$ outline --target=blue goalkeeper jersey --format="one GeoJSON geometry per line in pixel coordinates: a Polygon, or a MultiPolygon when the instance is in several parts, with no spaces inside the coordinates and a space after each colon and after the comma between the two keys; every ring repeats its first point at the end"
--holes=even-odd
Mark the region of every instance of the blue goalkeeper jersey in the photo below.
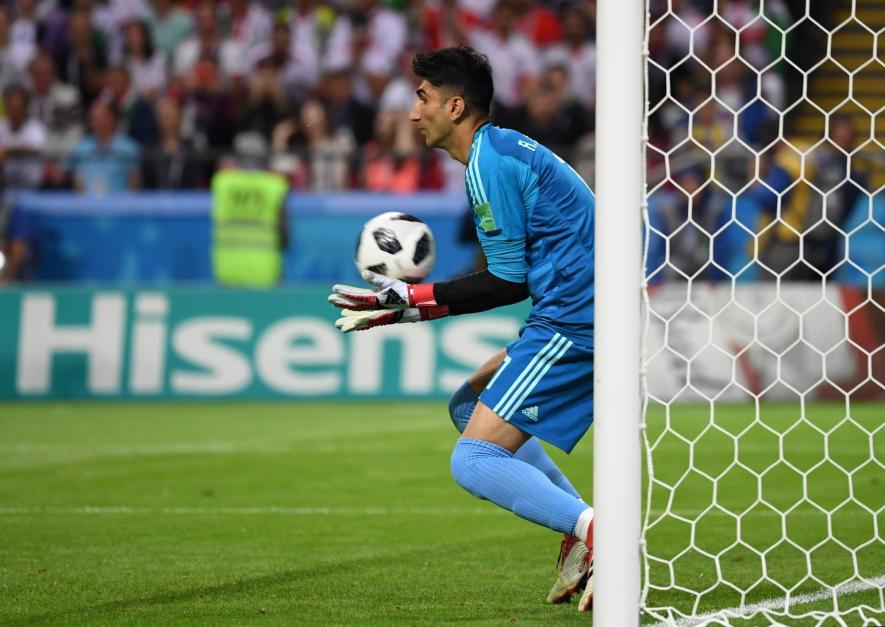
{"type": "Polygon", "coordinates": [[[479,240],[488,261],[488,270],[498,277],[511,282],[527,283],[533,305],[527,323],[547,324],[592,349],[593,345],[594,268],[593,263],[595,197],[586,182],[566,163],[546,147],[518,132],[485,124],[476,132],[471,146],[465,178],[479,240]]]}

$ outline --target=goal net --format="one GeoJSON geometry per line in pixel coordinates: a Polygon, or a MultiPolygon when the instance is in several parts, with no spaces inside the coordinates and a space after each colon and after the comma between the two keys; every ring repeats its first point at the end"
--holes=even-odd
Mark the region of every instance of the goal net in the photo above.
{"type": "Polygon", "coordinates": [[[705,624],[885,625],[885,395],[885,192],[885,7],[880,0],[709,0],[649,0],[647,20],[645,277],[644,407],[645,499],[642,539],[642,624],[705,624]]]}

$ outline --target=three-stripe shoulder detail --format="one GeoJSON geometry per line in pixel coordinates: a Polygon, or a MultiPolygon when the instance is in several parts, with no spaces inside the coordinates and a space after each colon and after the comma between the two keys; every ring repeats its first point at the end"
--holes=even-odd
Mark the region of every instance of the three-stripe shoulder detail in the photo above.
{"type": "Polygon", "coordinates": [[[475,205],[481,205],[488,202],[488,198],[486,194],[479,170],[479,162],[481,151],[483,137],[481,133],[477,135],[473,150],[473,154],[469,160],[466,172],[466,177],[467,185],[475,205]]]}

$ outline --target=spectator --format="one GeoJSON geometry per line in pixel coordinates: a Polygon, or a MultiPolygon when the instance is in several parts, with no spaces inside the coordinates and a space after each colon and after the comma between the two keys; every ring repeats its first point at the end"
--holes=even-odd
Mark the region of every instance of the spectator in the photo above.
{"type": "Polygon", "coordinates": [[[66,170],[71,174],[75,190],[88,195],[100,196],[134,190],[139,187],[139,148],[135,142],[117,132],[118,121],[116,111],[107,103],[98,100],[90,107],[90,124],[92,133],[79,142],[74,148],[65,163],[66,170]]]}
{"type": "MultiPolygon", "coordinates": [[[[717,150],[727,143],[732,137],[733,122],[734,118],[733,113],[729,111],[718,102],[711,99],[696,109],[692,117],[692,137],[697,145],[701,146],[711,153],[717,150]]],[[[699,147],[698,152],[704,152],[699,147]]],[[[708,155],[701,155],[702,159],[708,155]]]]}
{"type": "Polygon", "coordinates": [[[240,110],[239,122],[236,127],[240,130],[250,130],[258,132],[265,138],[269,138],[275,126],[291,113],[290,99],[285,92],[280,70],[274,63],[272,58],[264,58],[253,71],[249,81],[247,97],[240,110]]]}
{"type": "Polygon", "coordinates": [[[36,13],[36,0],[16,0],[15,4],[16,8],[16,16],[11,26],[11,41],[21,43],[33,47],[38,46],[38,23],[36,13]]]}
{"type": "Polygon", "coordinates": [[[156,145],[145,150],[142,165],[142,179],[145,189],[187,189],[208,187],[209,168],[204,155],[199,151],[191,140],[183,136],[181,111],[177,102],[170,98],[164,98],[157,102],[157,118],[159,133],[159,140],[156,145]]]}
{"type": "MultiPolygon", "coordinates": [[[[673,176],[675,187],[672,194],[658,195],[658,201],[649,206],[649,219],[654,231],[649,244],[649,268],[657,268],[666,263],[664,270],[655,275],[655,283],[663,280],[683,280],[688,277],[701,280],[722,279],[722,273],[711,265],[711,240],[709,235],[716,232],[727,220],[730,215],[730,199],[715,186],[703,185],[708,177],[703,168],[693,165],[679,170],[673,176]],[[667,238],[668,244],[664,244],[658,233],[667,238]]],[[[716,258],[725,268],[732,265],[726,257],[731,251],[722,245],[721,259],[716,258]]]]}
{"type": "Polygon", "coordinates": [[[123,0],[73,0],[74,10],[83,12],[89,15],[93,31],[104,47],[106,58],[113,51],[118,50],[121,42],[121,24],[115,23],[113,5],[123,0]]]}
{"type": "Polygon", "coordinates": [[[330,125],[325,109],[319,101],[309,100],[302,106],[300,120],[306,142],[306,152],[311,191],[338,191],[346,189],[350,186],[350,160],[355,147],[353,137],[347,128],[342,126],[334,130],[330,125]]]}
{"type": "Polygon", "coordinates": [[[562,25],[556,13],[546,6],[533,0],[513,0],[513,7],[518,17],[518,29],[527,39],[540,48],[561,42],[563,33],[562,25]]]}
{"type": "Polygon", "coordinates": [[[809,200],[808,214],[805,223],[808,229],[803,238],[803,256],[814,268],[823,273],[829,272],[838,264],[837,253],[843,239],[837,231],[846,232],[845,224],[848,214],[857,204],[859,199],[865,199],[868,195],[861,190],[867,189],[867,175],[856,170],[856,161],[848,156],[856,147],[856,134],[852,117],[844,114],[833,114],[829,120],[829,132],[830,142],[821,143],[811,150],[806,157],[806,178],[824,195],[812,194],[809,200]]]}
{"type": "Polygon", "coordinates": [[[314,51],[310,46],[298,45],[292,41],[291,28],[287,23],[276,23],[273,28],[270,40],[255,47],[252,51],[252,69],[263,63],[270,67],[274,71],[275,79],[280,82],[290,96],[296,99],[303,99],[311,88],[315,86],[319,77],[319,63],[314,51]]]}
{"type": "Polygon", "coordinates": [[[222,12],[223,25],[222,30],[227,38],[237,43],[247,55],[251,54],[254,48],[260,44],[267,42],[271,38],[272,21],[271,16],[266,8],[259,2],[255,0],[228,0],[222,12]]]}
{"type": "Polygon", "coordinates": [[[308,188],[308,171],[304,160],[299,153],[299,141],[304,139],[303,135],[299,130],[299,121],[293,116],[277,124],[272,133],[271,141],[270,169],[288,178],[290,188],[294,190],[302,190],[308,188]]]}
{"type": "Polygon", "coordinates": [[[327,29],[321,25],[331,21],[323,19],[324,14],[330,14],[330,8],[325,5],[318,7],[316,0],[291,0],[292,10],[288,13],[281,13],[282,18],[291,28],[291,38],[294,46],[293,57],[300,59],[315,59],[317,74],[319,70],[320,48],[320,41],[326,39],[327,29]]]}
{"type": "Polygon", "coordinates": [[[712,51],[713,61],[713,66],[719,69],[716,74],[715,97],[733,111],[738,111],[756,95],[756,78],[743,63],[732,57],[733,51],[729,44],[722,45],[717,42],[712,51]]]}
{"type": "Polygon", "coordinates": [[[379,115],[388,112],[395,112],[407,119],[415,98],[417,85],[411,69],[411,61],[418,50],[412,47],[404,51],[400,58],[399,70],[387,84],[379,99],[379,115]]]}
{"type": "Polygon", "coordinates": [[[734,111],[741,111],[739,121],[739,136],[754,149],[759,149],[771,143],[775,138],[776,133],[766,133],[766,129],[772,124],[777,124],[776,115],[758,98],[761,96],[776,108],[783,109],[785,96],[782,77],[774,72],[768,72],[757,86],[757,75],[750,71],[744,63],[734,57],[733,36],[730,32],[723,32],[715,37],[710,50],[713,65],[719,68],[716,75],[716,96],[734,111]]]}
{"type": "Polygon", "coordinates": [[[532,44],[515,29],[516,15],[510,0],[500,0],[495,7],[493,14],[492,29],[488,31],[476,29],[467,37],[473,47],[487,56],[492,67],[495,90],[493,112],[497,123],[506,126],[514,126],[518,121],[514,116],[515,111],[524,101],[525,90],[536,78],[539,73],[538,53],[532,44]]]}
{"type": "Polygon", "coordinates": [[[108,69],[106,83],[107,87],[103,93],[103,99],[107,102],[118,112],[119,120],[118,131],[128,136],[142,146],[153,145],[157,140],[157,126],[154,111],[152,104],[132,87],[129,72],[124,66],[116,66],[108,69]]]}
{"type": "Polygon", "coordinates": [[[31,96],[30,101],[31,115],[43,124],[47,132],[45,151],[47,157],[56,160],[67,154],[76,142],[80,140],[83,134],[82,113],[79,91],[72,86],[57,80],[53,59],[46,53],[41,53],[30,63],[30,78],[31,96]]]}
{"type": "Polygon", "coordinates": [[[107,0],[107,10],[110,22],[115,26],[118,32],[123,29],[126,25],[135,21],[145,14],[148,8],[146,0],[107,0]]]}
{"type": "Polygon", "coordinates": [[[352,68],[358,77],[365,77],[367,86],[358,90],[360,98],[364,100],[377,98],[395,68],[400,54],[406,45],[407,25],[403,15],[382,5],[381,0],[357,0],[353,11],[341,14],[336,21],[329,38],[324,65],[327,70],[336,71],[352,68]]]}
{"type": "Polygon", "coordinates": [[[680,19],[669,18],[666,22],[665,31],[666,46],[670,55],[679,60],[689,55],[691,41],[693,36],[695,54],[702,54],[707,48],[709,41],[709,29],[697,28],[708,16],[701,13],[694,5],[691,0],[669,0],[671,7],[670,12],[680,19]]]}
{"type": "Polygon", "coordinates": [[[134,89],[139,93],[152,100],[159,96],[166,86],[167,82],[167,64],[164,54],[154,49],[151,32],[145,21],[136,20],[130,22],[125,26],[123,47],[118,64],[124,66],[128,69],[134,89]]]}
{"type": "Polygon", "coordinates": [[[471,28],[482,25],[487,24],[491,18],[492,14],[497,3],[497,0],[456,0],[459,10],[465,15],[467,22],[471,28]]]}
{"type": "Polygon", "coordinates": [[[0,165],[2,169],[3,188],[14,190],[33,189],[40,187],[43,177],[43,162],[41,154],[46,144],[46,130],[40,121],[29,116],[29,98],[27,90],[23,86],[13,85],[4,90],[4,105],[7,117],[0,121],[0,165]]]}
{"type": "Polygon", "coordinates": [[[377,192],[412,193],[422,189],[439,189],[442,185],[442,171],[434,152],[421,150],[418,146],[423,146],[422,138],[416,136],[417,129],[409,119],[407,111],[388,110],[380,112],[377,117],[376,140],[367,144],[364,150],[363,169],[366,189],[377,192]]]}
{"type": "Polygon", "coordinates": [[[685,76],[687,68],[685,65],[681,66],[682,71],[676,70],[668,73],[668,69],[674,67],[678,60],[668,43],[666,30],[670,20],[666,20],[663,22],[659,22],[648,31],[648,47],[649,51],[648,96],[649,102],[653,106],[670,94],[669,87],[669,82],[676,79],[681,75],[685,76]],[[664,70],[658,69],[658,65],[664,70]]]}
{"type": "Polygon", "coordinates": [[[455,0],[430,0],[420,5],[420,10],[416,17],[421,33],[422,44],[424,49],[435,49],[459,45],[465,41],[467,31],[472,27],[476,27],[475,20],[472,14],[459,7],[455,0]]]}
{"type": "Polygon", "coordinates": [[[572,156],[572,148],[585,132],[586,124],[586,115],[578,103],[568,98],[568,78],[565,68],[561,66],[554,66],[547,70],[539,81],[532,85],[528,93],[526,104],[516,110],[515,119],[522,121],[516,128],[556,152],[569,162],[572,156]]]}
{"type": "MultiPolygon", "coordinates": [[[[693,109],[698,101],[698,90],[691,74],[683,73],[675,73],[670,81],[672,93],[672,97],[664,101],[649,118],[649,132],[652,144],[657,147],[667,149],[684,140],[688,134],[689,122],[691,114],[686,112],[686,108],[693,109]]],[[[654,152],[649,155],[650,159],[656,158],[658,153],[654,152]]]]}
{"type": "Polygon", "coordinates": [[[212,58],[216,61],[221,84],[226,88],[232,85],[236,86],[236,80],[242,78],[246,69],[246,61],[245,52],[240,45],[233,40],[222,37],[219,27],[215,3],[203,1],[195,8],[196,24],[196,34],[180,45],[175,54],[174,73],[179,78],[188,75],[200,59],[212,58]]]}
{"type": "Polygon", "coordinates": [[[200,145],[207,146],[216,152],[229,150],[236,131],[237,106],[234,98],[229,91],[225,91],[222,87],[216,60],[212,57],[206,57],[198,60],[186,78],[183,104],[182,108],[186,134],[192,137],[200,145]]]}
{"type": "Polygon", "coordinates": [[[595,102],[596,49],[592,38],[591,23],[586,11],[578,4],[565,9],[562,23],[563,27],[564,41],[549,48],[544,54],[545,66],[565,65],[569,79],[569,94],[579,102],[588,112],[592,110],[595,102]]]}
{"type": "Polygon", "coordinates": [[[374,107],[359,100],[354,96],[353,80],[351,74],[346,70],[328,72],[320,87],[319,93],[326,112],[327,121],[333,134],[343,131],[349,132],[358,145],[362,146],[373,138],[375,111],[374,107]]]}
{"type": "MultiPolygon", "coordinates": [[[[880,305],[885,287],[885,236],[882,226],[885,222],[885,194],[879,193],[869,198],[861,198],[851,207],[843,223],[843,230],[848,236],[844,238],[840,238],[836,246],[839,261],[846,258],[847,262],[839,266],[836,275],[837,280],[841,283],[854,286],[864,290],[872,288],[873,292],[868,304],[880,307],[877,315],[881,319],[882,313],[880,305]]],[[[880,337],[885,328],[878,324],[878,333],[880,337]]]]}
{"type": "Polygon", "coordinates": [[[36,48],[32,43],[16,41],[12,38],[11,25],[11,16],[8,8],[4,5],[0,5],[0,89],[4,89],[9,86],[20,81],[24,74],[28,64],[36,53],[36,48]]]}
{"type": "Polygon", "coordinates": [[[754,188],[754,194],[761,211],[758,233],[759,259],[770,271],[763,274],[761,278],[771,280],[777,275],[788,280],[807,280],[815,277],[808,266],[800,263],[801,243],[800,235],[805,229],[809,206],[813,192],[806,183],[814,175],[810,162],[803,168],[801,156],[787,144],[782,142],[778,145],[772,162],[767,164],[763,184],[757,184],[754,188]]]}
{"type": "Polygon", "coordinates": [[[150,7],[144,12],[144,19],[151,33],[151,38],[157,50],[166,57],[167,63],[171,63],[179,46],[190,36],[194,27],[192,18],[189,12],[178,7],[178,3],[174,0],[151,0],[150,7]]]}
{"type": "MultiPolygon", "coordinates": [[[[721,0],[720,13],[723,19],[727,23],[735,30],[740,31],[740,55],[755,67],[760,69],[768,65],[770,59],[765,46],[765,38],[769,23],[763,19],[757,19],[759,12],[748,0],[721,0]]],[[[766,6],[766,16],[771,15],[771,6],[766,6]]],[[[766,5],[776,5],[775,1],[767,0],[766,5]]]]}
{"type": "Polygon", "coordinates": [[[48,53],[55,59],[67,45],[67,26],[70,15],[72,3],[68,2],[65,6],[60,6],[53,0],[47,2],[40,2],[37,9],[37,14],[39,18],[39,29],[37,35],[37,39],[40,49],[48,53]]]}
{"type": "Polygon", "coordinates": [[[78,87],[81,101],[87,108],[101,91],[103,86],[102,82],[104,71],[107,66],[107,52],[103,38],[93,27],[89,12],[81,8],[72,12],[67,25],[67,41],[57,54],[55,59],[56,69],[61,80],[78,87]]]}

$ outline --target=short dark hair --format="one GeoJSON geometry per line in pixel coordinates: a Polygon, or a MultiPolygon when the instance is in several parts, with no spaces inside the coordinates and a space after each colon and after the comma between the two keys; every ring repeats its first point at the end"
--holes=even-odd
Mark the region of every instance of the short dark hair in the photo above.
{"type": "Polygon", "coordinates": [[[491,66],[486,56],[467,46],[460,46],[441,49],[429,52],[416,54],[412,62],[412,70],[415,75],[437,87],[452,89],[457,95],[463,96],[470,106],[484,115],[489,115],[494,91],[491,66]]]}
{"type": "Polygon", "coordinates": [[[90,106],[90,109],[94,109],[101,108],[107,111],[114,119],[115,123],[119,122],[120,114],[120,110],[111,102],[97,97],[90,106]]]}
{"type": "Polygon", "coordinates": [[[9,100],[15,97],[21,98],[24,102],[26,107],[29,103],[30,99],[30,94],[26,88],[21,83],[13,83],[5,88],[2,93],[4,100],[9,100]]]}
{"type": "MultiPolygon", "coordinates": [[[[127,28],[134,27],[141,31],[144,42],[144,52],[146,59],[150,60],[153,57],[155,49],[152,32],[146,21],[139,19],[137,19],[130,22],[127,26],[127,28]]],[[[128,49],[128,46],[124,46],[124,52],[130,55],[132,51],[128,49]]]]}

